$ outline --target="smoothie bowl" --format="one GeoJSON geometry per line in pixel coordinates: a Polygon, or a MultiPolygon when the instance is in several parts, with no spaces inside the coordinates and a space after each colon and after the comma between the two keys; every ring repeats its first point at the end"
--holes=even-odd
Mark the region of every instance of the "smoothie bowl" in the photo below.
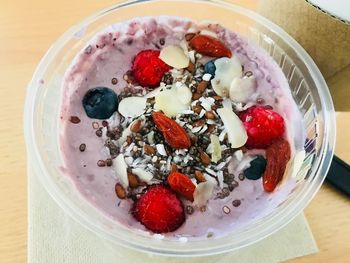
{"type": "Polygon", "coordinates": [[[300,213],[317,191],[322,183],[331,160],[334,142],[334,111],[327,87],[317,68],[302,48],[278,27],[249,10],[217,1],[153,1],[149,2],[130,2],[113,7],[87,19],[63,35],[51,48],[41,62],[30,84],[26,103],[25,126],[29,160],[45,188],[63,209],[84,226],[112,242],[148,252],[181,256],[214,254],[246,246],[263,238],[282,227],[300,213]]]}

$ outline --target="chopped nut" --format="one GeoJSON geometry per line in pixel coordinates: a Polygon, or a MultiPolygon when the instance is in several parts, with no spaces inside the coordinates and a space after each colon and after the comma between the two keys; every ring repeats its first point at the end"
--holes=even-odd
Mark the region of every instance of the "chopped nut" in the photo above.
{"type": "Polygon", "coordinates": [[[198,137],[194,135],[191,135],[190,138],[193,145],[197,143],[198,139],[198,137]]]}
{"type": "Polygon", "coordinates": [[[207,122],[203,119],[202,119],[200,120],[199,120],[193,123],[194,128],[195,127],[199,127],[202,126],[207,122]]]}
{"type": "Polygon", "coordinates": [[[192,100],[198,100],[201,96],[202,98],[202,94],[196,92],[196,94],[195,92],[192,96],[192,100]]]}
{"type": "Polygon", "coordinates": [[[187,68],[186,68],[190,73],[194,74],[196,69],[194,63],[193,64],[190,60],[189,63],[189,64],[187,68]]]}
{"type": "Polygon", "coordinates": [[[202,172],[197,170],[195,172],[195,177],[197,181],[197,182],[201,183],[199,182],[205,182],[206,180],[202,172]]]}
{"type": "Polygon", "coordinates": [[[212,124],[213,125],[208,125],[208,127],[207,132],[210,133],[214,132],[216,128],[216,125],[212,124]]]}
{"type": "Polygon", "coordinates": [[[211,108],[213,109],[211,110],[216,110],[220,107],[219,106],[215,104],[214,105],[213,104],[211,108]]]}
{"type": "Polygon", "coordinates": [[[151,146],[147,144],[144,145],[144,150],[147,155],[153,156],[156,152],[156,150],[151,146]]]}
{"type": "Polygon", "coordinates": [[[132,137],[131,136],[127,136],[126,141],[128,146],[129,145],[132,143],[132,137]]]}
{"type": "Polygon", "coordinates": [[[220,96],[216,95],[212,97],[217,101],[220,101],[224,99],[220,96]]]}
{"type": "Polygon", "coordinates": [[[177,165],[176,164],[172,164],[171,167],[171,174],[173,172],[177,172],[177,165]]]}
{"type": "Polygon", "coordinates": [[[130,172],[128,172],[128,179],[130,188],[137,188],[139,185],[139,181],[136,175],[130,172]]]}
{"type": "Polygon", "coordinates": [[[143,140],[143,137],[141,135],[137,135],[133,138],[136,139],[134,140],[138,142],[143,140]]]}
{"type": "Polygon", "coordinates": [[[200,152],[200,156],[201,162],[205,165],[209,165],[211,161],[210,157],[203,151],[200,152]]]}
{"type": "Polygon", "coordinates": [[[207,119],[215,119],[215,114],[211,111],[206,111],[205,115],[207,119]]]}
{"type": "Polygon", "coordinates": [[[208,82],[206,81],[201,81],[198,85],[196,89],[196,92],[202,94],[206,89],[208,85],[208,82]]]}
{"type": "Polygon", "coordinates": [[[115,186],[115,190],[116,194],[119,199],[125,199],[126,197],[126,192],[123,186],[119,183],[118,182],[115,186]]]}
{"type": "Polygon", "coordinates": [[[196,34],[194,33],[188,33],[184,35],[186,36],[185,37],[186,41],[190,41],[196,34]]]}
{"type": "Polygon", "coordinates": [[[193,107],[192,105],[192,109],[195,113],[199,114],[201,112],[202,108],[200,105],[194,105],[193,107]]]}
{"type": "Polygon", "coordinates": [[[99,127],[99,126],[98,122],[94,121],[93,123],[92,121],[92,125],[93,129],[98,129],[99,127]]]}
{"type": "Polygon", "coordinates": [[[130,131],[135,133],[139,131],[141,127],[141,120],[137,119],[139,120],[134,121],[130,127],[130,131]]]}

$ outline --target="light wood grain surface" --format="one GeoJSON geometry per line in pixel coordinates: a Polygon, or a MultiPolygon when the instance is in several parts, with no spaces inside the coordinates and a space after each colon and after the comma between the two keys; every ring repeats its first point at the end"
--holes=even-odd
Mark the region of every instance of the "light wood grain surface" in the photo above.
{"type": "MultiPolygon", "coordinates": [[[[0,7],[0,150],[0,263],[9,263],[26,262],[27,215],[26,164],[25,148],[22,129],[22,116],[26,87],[40,59],[52,43],[69,27],[97,10],[117,2],[112,0],[87,1],[69,0],[52,1],[34,0],[0,0],[0,7]]],[[[349,262],[350,254],[350,200],[325,184],[305,211],[320,250],[317,254],[294,260],[292,262],[323,262],[327,261],[340,262],[349,262]]],[[[350,80],[350,67],[330,78],[329,82],[338,110],[349,110],[350,80]]],[[[350,113],[339,114],[337,154],[350,163],[350,141],[347,135],[350,128],[350,113]]],[[[256,1],[250,0],[241,2],[245,5],[254,8],[256,1]]]]}

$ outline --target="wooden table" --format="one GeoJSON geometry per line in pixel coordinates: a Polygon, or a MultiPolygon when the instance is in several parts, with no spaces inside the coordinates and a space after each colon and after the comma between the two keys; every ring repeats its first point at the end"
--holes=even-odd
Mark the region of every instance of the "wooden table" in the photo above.
{"type": "MultiPolygon", "coordinates": [[[[67,28],[93,12],[116,2],[115,0],[86,1],[70,0],[51,1],[35,0],[16,0],[8,1],[2,0],[0,4],[0,96],[1,103],[0,120],[0,212],[0,262],[7,263],[26,262],[27,215],[26,166],[25,149],[22,130],[22,115],[26,86],[31,77],[36,66],[45,52],[58,36],[62,34],[67,28]]],[[[327,261],[346,262],[350,256],[350,200],[325,184],[315,198],[307,208],[305,213],[320,249],[320,253],[292,261],[294,262],[319,262],[327,261]]],[[[349,95],[350,78],[350,68],[329,79],[329,83],[334,92],[338,109],[348,109],[349,96],[343,97],[345,91],[349,95]],[[341,89],[341,93],[336,92],[341,89]]],[[[350,113],[343,113],[339,116],[338,129],[338,137],[337,154],[350,163],[350,140],[346,136],[350,127],[350,113]]],[[[243,1],[246,6],[256,6],[256,1],[255,0],[243,1]]]]}

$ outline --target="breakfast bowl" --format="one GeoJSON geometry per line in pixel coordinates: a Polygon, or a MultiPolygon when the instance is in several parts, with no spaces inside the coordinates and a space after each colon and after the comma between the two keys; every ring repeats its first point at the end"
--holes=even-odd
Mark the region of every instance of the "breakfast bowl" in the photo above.
{"type": "Polygon", "coordinates": [[[245,8],[222,1],[214,0],[172,1],[132,1],[121,3],[101,11],[87,18],[67,31],[52,45],[39,64],[29,85],[26,101],[24,119],[28,159],[40,181],[52,198],[74,219],[102,239],[115,244],[150,253],[177,256],[201,256],[221,253],[245,247],[274,233],[300,214],[318,191],[326,175],[332,158],[335,139],[335,121],[333,104],[326,84],[316,65],[300,45],[279,27],[263,17],[245,8]],[[292,96],[300,112],[304,128],[298,127],[301,131],[298,140],[302,139],[302,153],[292,164],[287,176],[293,176],[294,183],[290,188],[288,182],[270,196],[266,196],[267,207],[261,206],[253,213],[246,213],[235,226],[217,236],[208,235],[195,238],[155,234],[135,228],[127,222],[122,223],[103,213],[83,197],[72,180],[65,173],[64,158],[60,144],[61,128],[61,100],[64,92],[63,85],[67,71],[82,50],[86,50],[87,45],[95,35],[108,29],[112,30],[137,17],[155,17],[164,15],[197,21],[213,21],[245,38],[250,43],[264,50],[277,64],[288,82],[292,96]]]}

